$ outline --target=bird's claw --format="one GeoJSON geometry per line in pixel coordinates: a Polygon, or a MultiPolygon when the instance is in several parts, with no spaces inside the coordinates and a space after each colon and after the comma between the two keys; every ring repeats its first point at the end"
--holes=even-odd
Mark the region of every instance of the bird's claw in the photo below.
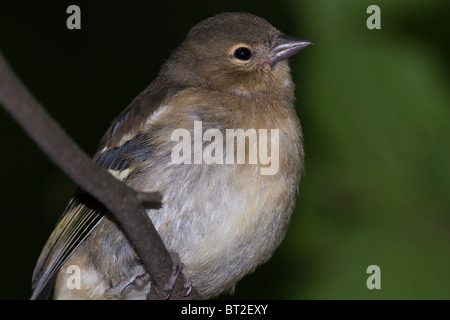
{"type": "MultiPolygon", "coordinates": [[[[173,272],[168,282],[164,287],[164,289],[167,293],[166,300],[170,298],[173,289],[178,278],[180,274],[183,276],[184,284],[184,288],[187,290],[184,296],[185,298],[191,293],[192,289],[192,284],[188,273],[178,254],[174,252],[169,252],[173,262],[173,272]]],[[[147,272],[143,274],[138,276],[130,283],[124,287],[121,292],[122,297],[130,288],[135,287],[141,287],[147,284],[150,280],[150,276],[147,272]]]]}
{"type": "Polygon", "coordinates": [[[192,284],[189,275],[185,266],[181,261],[180,256],[175,252],[169,252],[173,262],[173,272],[168,282],[165,286],[165,290],[168,294],[165,300],[169,299],[176,282],[180,274],[180,272],[183,277],[184,283],[184,288],[188,290],[186,292],[184,296],[185,298],[191,293],[192,289],[192,284]]]}
{"type": "Polygon", "coordinates": [[[130,283],[126,286],[124,288],[121,292],[122,297],[132,286],[141,287],[147,284],[150,280],[150,276],[148,273],[144,273],[144,274],[138,276],[130,283]]]}

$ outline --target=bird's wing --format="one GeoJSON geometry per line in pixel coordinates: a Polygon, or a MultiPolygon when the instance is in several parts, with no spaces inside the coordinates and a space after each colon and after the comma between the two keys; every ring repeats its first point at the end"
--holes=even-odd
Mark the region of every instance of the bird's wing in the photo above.
{"type": "MultiPolygon", "coordinates": [[[[57,273],[73,252],[95,227],[106,213],[105,207],[95,199],[82,190],[78,190],[71,200],[48,240],[39,258],[33,273],[32,283],[33,291],[31,299],[49,299],[57,273]]],[[[147,90],[142,93],[115,119],[103,138],[94,159],[103,169],[107,170],[117,178],[125,183],[132,169],[132,164],[143,160],[147,156],[141,133],[142,128],[151,121],[156,119],[163,108],[162,102],[169,92],[165,89],[157,94],[149,94],[147,90]]]]}

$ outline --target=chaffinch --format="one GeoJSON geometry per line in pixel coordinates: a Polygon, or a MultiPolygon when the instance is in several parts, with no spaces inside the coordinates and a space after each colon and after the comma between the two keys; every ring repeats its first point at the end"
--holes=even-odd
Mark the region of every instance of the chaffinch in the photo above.
{"type": "MultiPolygon", "coordinates": [[[[118,179],[137,190],[162,192],[164,206],[158,210],[148,210],[148,214],[169,251],[178,253],[193,285],[204,298],[211,298],[225,291],[231,291],[239,280],[269,259],[283,238],[293,210],[303,165],[304,156],[301,127],[294,108],[294,88],[287,59],[309,45],[309,41],[285,35],[261,18],[247,13],[222,13],[202,21],[191,29],[186,38],[162,66],[156,78],[113,122],[101,141],[93,160],[118,179]]],[[[101,204],[80,189],[73,197],[41,253],[33,275],[33,299],[47,298],[54,284],[54,299],[145,299],[151,287],[150,283],[135,284],[146,271],[124,233],[101,204]],[[73,265],[79,269],[79,287],[67,285],[73,265]]]]}

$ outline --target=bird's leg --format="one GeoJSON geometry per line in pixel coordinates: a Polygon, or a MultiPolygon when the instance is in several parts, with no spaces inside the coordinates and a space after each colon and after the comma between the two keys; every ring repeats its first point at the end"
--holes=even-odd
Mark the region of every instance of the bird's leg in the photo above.
{"type": "MultiPolygon", "coordinates": [[[[175,252],[169,252],[172,259],[173,265],[173,272],[168,282],[165,286],[164,289],[168,294],[166,298],[168,300],[170,296],[176,282],[180,274],[180,272],[183,277],[184,281],[184,288],[187,289],[185,297],[189,295],[192,289],[191,281],[189,275],[185,266],[181,261],[179,254],[175,252]]],[[[141,287],[147,284],[150,280],[150,276],[147,272],[143,274],[138,276],[121,291],[121,295],[124,295],[132,286],[141,287]]]]}

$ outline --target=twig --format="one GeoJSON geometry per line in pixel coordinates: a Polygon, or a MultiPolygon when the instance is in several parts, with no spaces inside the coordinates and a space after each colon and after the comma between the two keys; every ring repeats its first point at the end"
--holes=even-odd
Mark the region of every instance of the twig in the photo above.
{"type": "MultiPolygon", "coordinates": [[[[64,131],[48,114],[21,82],[11,69],[0,51],[0,103],[22,127],[48,157],[64,171],[70,178],[104,205],[113,214],[124,230],[148,272],[152,283],[152,289],[148,299],[165,299],[167,294],[163,289],[172,273],[172,260],[159,235],[147,215],[144,208],[160,208],[162,197],[160,193],[149,193],[137,192],[119,181],[103,170],[86,155],[70,138],[64,131]]],[[[193,290],[188,297],[184,297],[185,291],[181,280],[176,283],[171,295],[171,299],[202,299],[197,291],[193,290]]]]}

